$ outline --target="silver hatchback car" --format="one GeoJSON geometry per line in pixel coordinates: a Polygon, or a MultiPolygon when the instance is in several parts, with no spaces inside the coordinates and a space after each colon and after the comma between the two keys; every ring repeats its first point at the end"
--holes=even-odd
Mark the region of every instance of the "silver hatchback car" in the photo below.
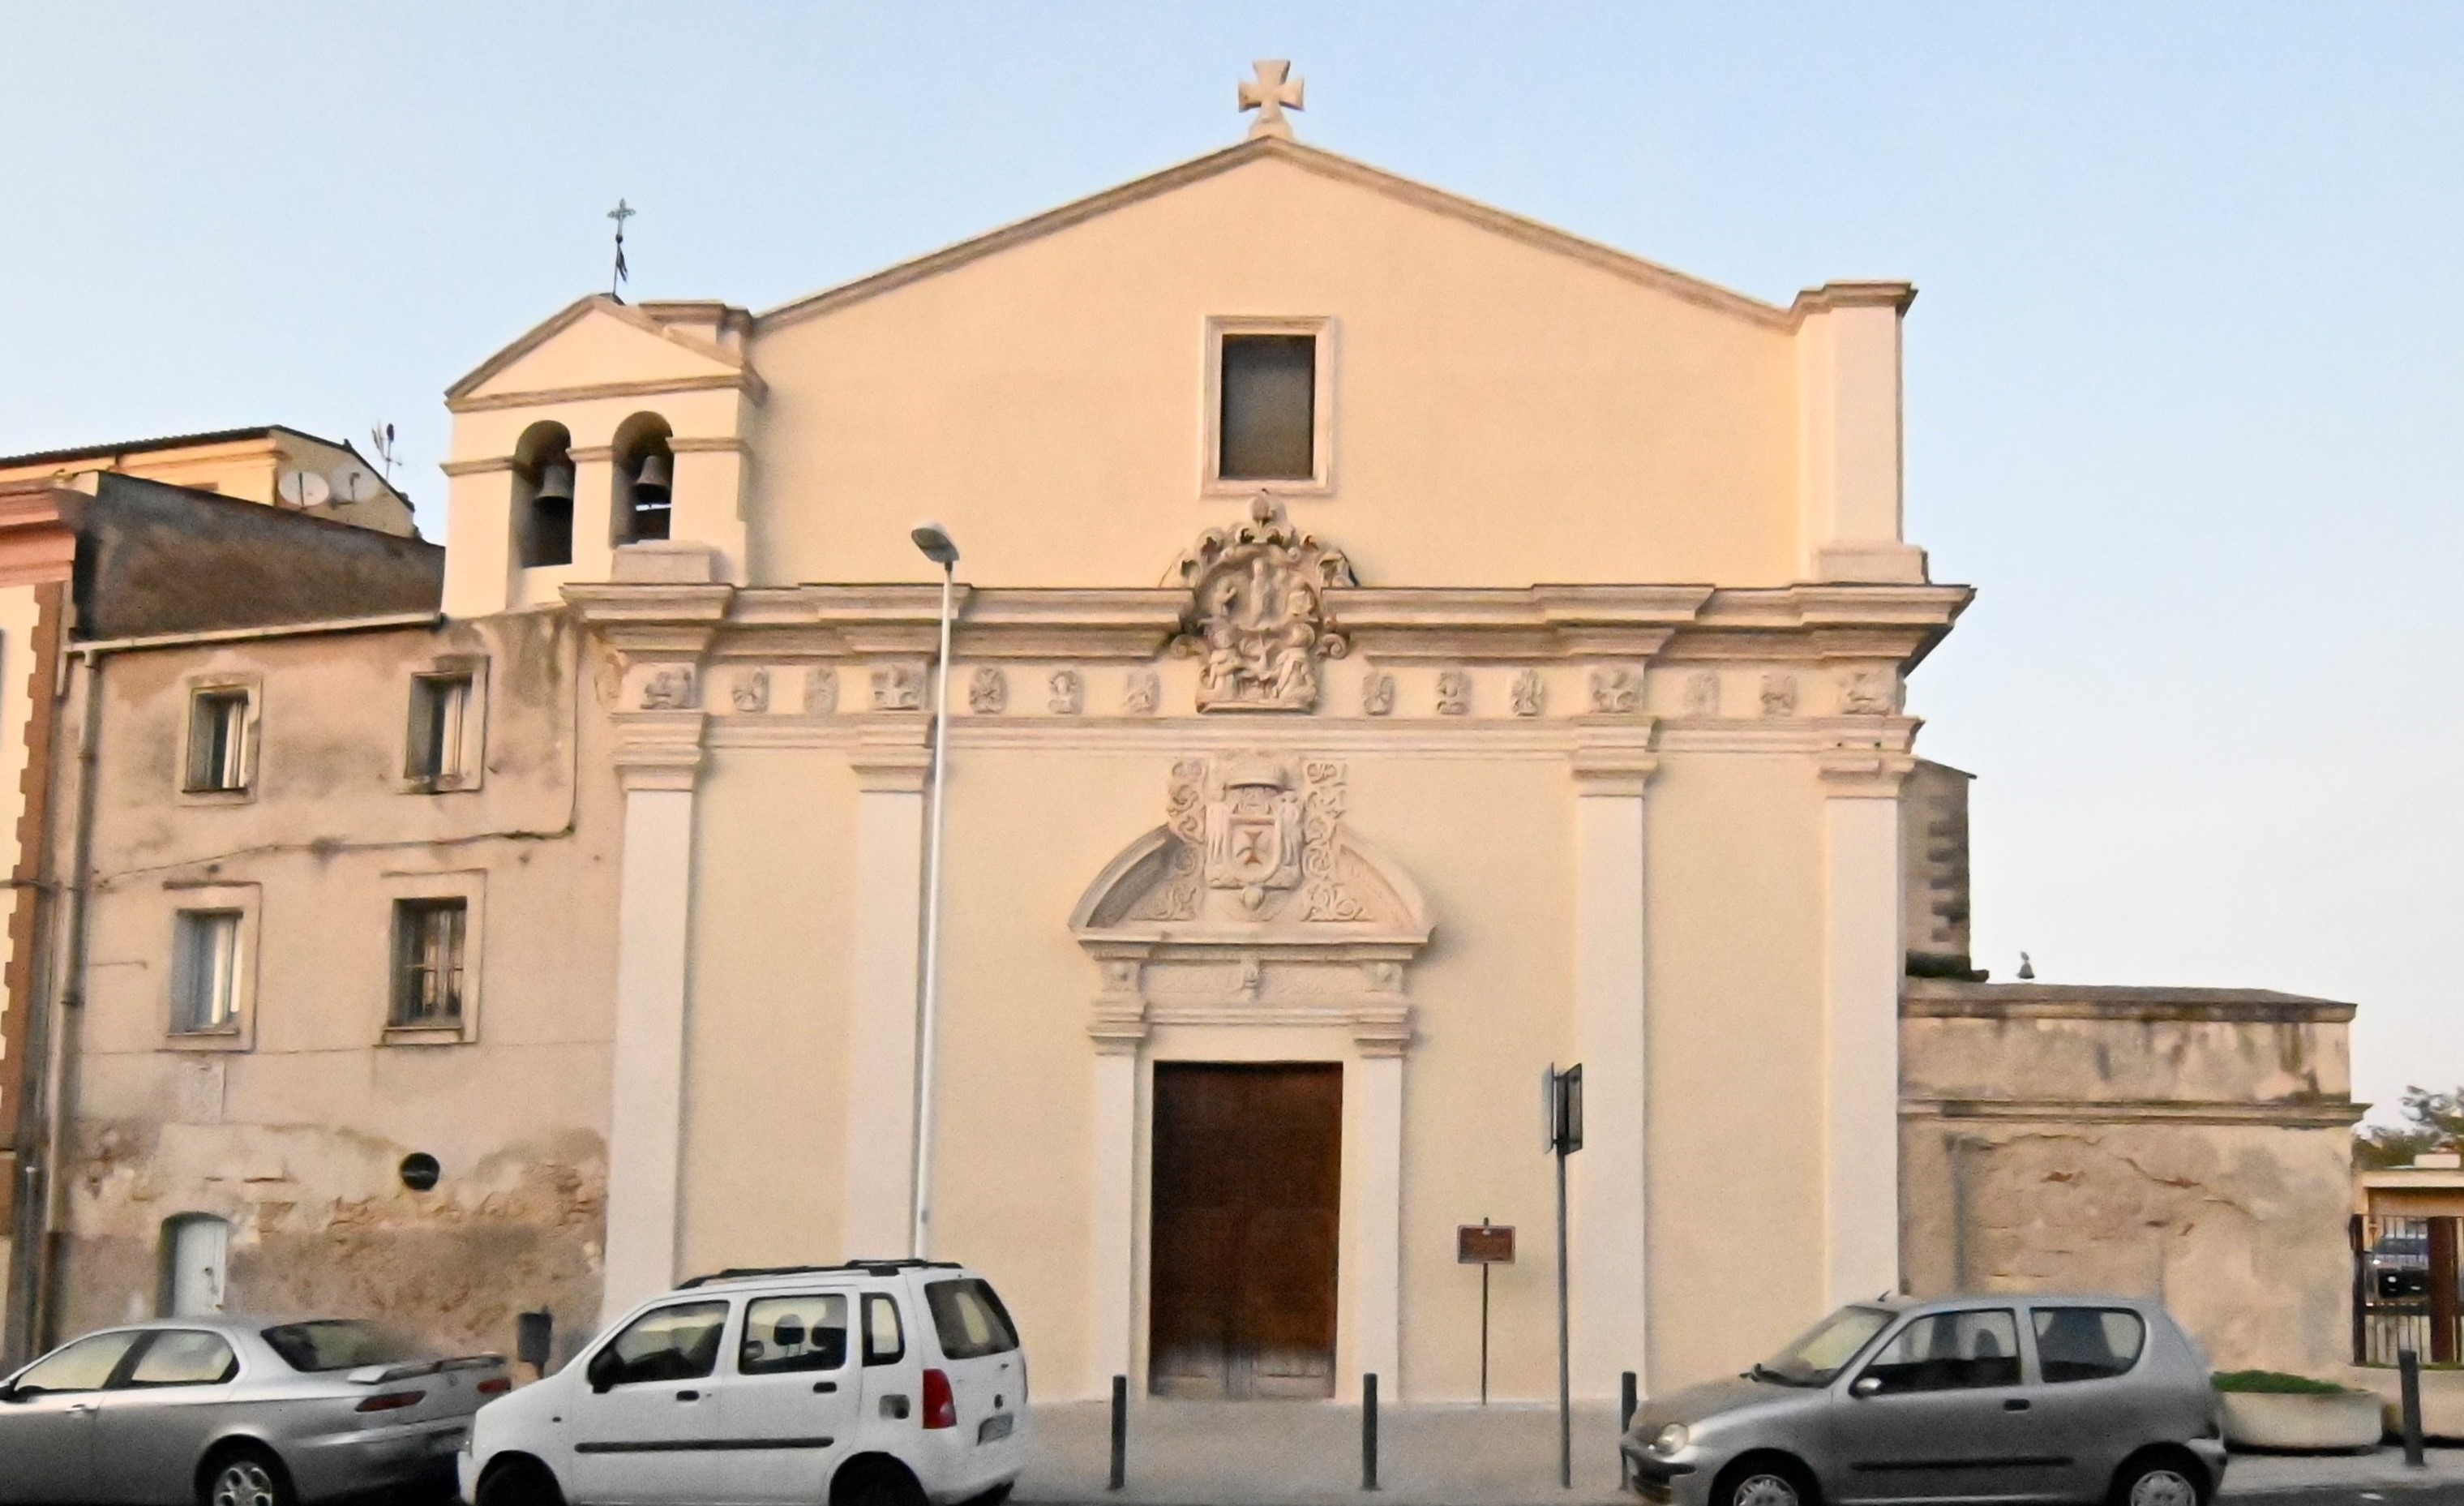
{"type": "Polygon", "coordinates": [[[92,1333],[56,1349],[0,1383],[0,1503],[128,1503],[133,1506],[281,1506],[388,1485],[447,1481],[476,1407],[511,1387],[503,1360],[493,1354],[450,1360],[371,1325],[348,1318],[251,1319],[218,1316],[162,1319],[92,1333]]]}
{"type": "Polygon", "coordinates": [[[2112,1502],[2116,1506],[2205,1506],[2224,1477],[2221,1408],[2203,1357],[2157,1301],[2130,1297],[1999,1296],[1848,1305],[1746,1375],[1647,1401],[1620,1447],[1645,1498],[1692,1506],[1804,1506],[1956,1500],[2112,1502]]]}

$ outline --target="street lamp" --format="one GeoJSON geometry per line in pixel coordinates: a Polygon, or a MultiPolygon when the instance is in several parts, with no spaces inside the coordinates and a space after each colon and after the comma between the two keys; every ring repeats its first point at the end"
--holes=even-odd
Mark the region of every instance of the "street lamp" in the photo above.
{"type": "Polygon", "coordinates": [[[926,877],[926,900],[917,1053],[913,1162],[913,1165],[911,1254],[917,1259],[930,1258],[930,1196],[935,1102],[941,882],[955,568],[960,554],[947,532],[936,522],[925,521],[911,530],[913,543],[942,573],[926,877]]]}

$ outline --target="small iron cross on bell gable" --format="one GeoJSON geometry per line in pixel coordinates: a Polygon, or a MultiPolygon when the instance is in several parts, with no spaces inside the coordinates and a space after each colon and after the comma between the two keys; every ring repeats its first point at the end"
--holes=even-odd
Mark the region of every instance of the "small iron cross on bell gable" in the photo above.
{"type": "Polygon", "coordinates": [[[1268,137],[1293,140],[1293,130],[1284,111],[1304,109],[1305,80],[1289,78],[1289,60],[1274,59],[1254,62],[1255,80],[1239,83],[1239,108],[1243,112],[1254,109],[1259,112],[1248,132],[1249,140],[1268,137]]]}

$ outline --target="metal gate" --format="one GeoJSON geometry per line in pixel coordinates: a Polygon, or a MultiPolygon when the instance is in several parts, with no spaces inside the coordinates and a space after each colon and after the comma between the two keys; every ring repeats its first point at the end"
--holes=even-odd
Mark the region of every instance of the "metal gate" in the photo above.
{"type": "Polygon", "coordinates": [[[2455,1363],[2459,1358],[2459,1313],[2464,1313],[2464,1301],[2459,1301],[2458,1257],[2461,1218],[2454,1216],[2354,1215],[2351,1219],[2353,1362],[2360,1365],[2394,1365],[2399,1348],[2412,1348],[2427,1363],[2455,1363]]]}

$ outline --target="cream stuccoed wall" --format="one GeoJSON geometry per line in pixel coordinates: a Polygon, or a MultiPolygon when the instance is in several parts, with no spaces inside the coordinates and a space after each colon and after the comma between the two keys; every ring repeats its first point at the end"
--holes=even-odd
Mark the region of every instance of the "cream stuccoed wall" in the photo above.
{"type": "Polygon", "coordinates": [[[455,387],[449,612],[554,600],[563,585],[611,579],[605,445],[628,414],[659,411],[679,435],[676,536],[714,547],[721,580],[774,584],[924,578],[906,533],[919,517],[940,519],[964,543],[969,580],[983,586],[1149,586],[1196,527],[1237,520],[1250,488],[1201,489],[1208,420],[1207,321],[1244,318],[1319,320],[1331,426],[1327,473],[1310,485],[1278,486],[1303,527],[1341,527],[1365,583],[1468,587],[1596,580],[1769,585],[1802,579],[1921,582],[1924,555],[1900,539],[1899,320],[1912,294],[1903,284],[1831,284],[1781,309],[1306,147],[1259,141],[756,319],[726,311],[728,340],[712,339],[706,307],[578,302],[455,387]],[[525,571],[514,565],[511,458],[522,431],[544,420],[571,430],[578,467],[575,564],[525,571]]]}
{"type": "MultiPolygon", "coordinates": [[[[1477,1393],[1477,1277],[1454,1262],[1453,1228],[1486,1217],[1524,1229],[1523,1262],[1497,1274],[1492,1394],[1538,1399],[1553,1389],[1551,1173],[1538,1141],[1534,1085],[1542,1065],[1583,1058],[1580,889],[1590,800],[1639,798],[1649,818],[1605,834],[1630,853],[1649,934],[1623,941],[1646,974],[1606,986],[1650,1004],[1624,1096],[1613,1070],[1593,1076],[1591,1164],[1634,1167],[1628,1204],[1578,1179],[1576,1225],[1649,1217],[1648,1249],[1602,1247],[1576,1283],[1586,1337],[1581,1393],[1614,1396],[1618,1370],[1647,1368],[1658,1386],[1720,1373],[1801,1326],[1824,1303],[1823,785],[1815,757],[1818,720],[1771,731],[1676,716],[1650,769],[1616,776],[1578,720],[1514,719],[1496,681],[1491,720],[1441,723],[1428,711],[1389,723],[1340,714],[1372,667],[1330,665],[1328,717],[1238,724],[1182,715],[1137,722],[1118,717],[1113,670],[1089,667],[1088,720],[1067,720],[1043,705],[1048,665],[1005,662],[1013,700],[1001,716],[959,712],[953,735],[935,1249],[991,1271],[1029,1334],[1052,1395],[1099,1395],[1110,1373],[1144,1367],[1147,1083],[1156,1060],[1331,1060],[1346,1066],[1346,1207],[1337,1364],[1346,1384],[1372,1366],[1412,1399],[1463,1400],[1477,1393]],[[1128,1061],[1137,1096],[1127,1118],[1111,1118],[1105,1083],[1117,1067],[1088,1037],[1101,978],[1066,925],[1072,904],[1119,852],[1162,820],[1170,766],[1191,751],[1251,746],[1333,759],[1344,765],[1347,829],[1374,842],[1424,891],[1439,938],[1407,971],[1412,1037],[1398,1061],[1400,1150],[1387,1246],[1359,1245],[1375,1190],[1377,1066],[1341,1028],[1155,1024],[1128,1061]],[[1129,1251],[1105,1250],[1101,1177],[1127,1174],[1129,1251]],[[1610,1321],[1621,1278],[1635,1327],[1610,1321]]],[[[865,1094],[861,977],[868,731],[890,720],[864,706],[861,670],[842,665],[839,710],[805,716],[781,667],[767,668],[771,700],[758,713],[734,704],[751,656],[705,674],[706,764],[697,793],[681,1272],[879,1251],[874,1235],[849,1240],[847,1196],[869,1160],[903,1201],[907,1126],[842,1112],[865,1094]]],[[[1189,667],[1162,661],[1163,701],[1187,705],[1189,667]]],[[[909,1084],[901,1067],[880,1101],[903,1104],[909,1084]]]]}
{"type": "Polygon", "coordinates": [[[1242,497],[1199,503],[1206,319],[1233,315],[1326,316],[1334,390],[1331,495],[1294,500],[1296,522],[1339,530],[1365,582],[1479,586],[1591,579],[1772,583],[1795,576],[1794,359],[1786,328],[1698,303],[1273,157],[1026,242],[896,291],[761,328],[753,354],[772,390],[759,416],[754,543],[757,580],[911,579],[919,569],[905,530],[920,515],[945,521],[969,550],[969,579],[983,585],[1150,585],[1198,526],[1237,517],[1242,497]]]}

